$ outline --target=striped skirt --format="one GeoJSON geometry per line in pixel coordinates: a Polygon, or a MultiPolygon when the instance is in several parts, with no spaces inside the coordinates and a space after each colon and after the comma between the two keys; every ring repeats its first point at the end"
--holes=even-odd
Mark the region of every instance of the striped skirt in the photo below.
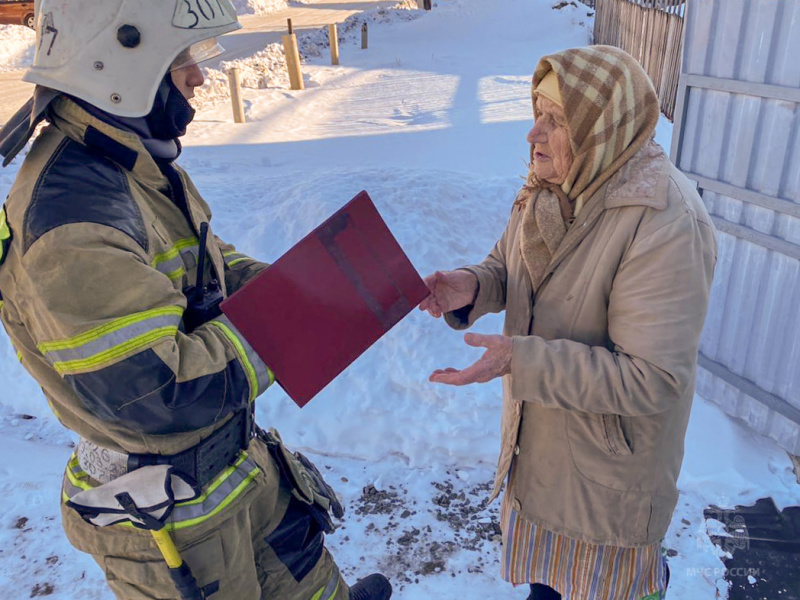
{"type": "Polygon", "coordinates": [[[514,584],[537,583],[545,584],[559,592],[565,600],[659,600],[664,597],[666,585],[666,560],[659,543],[643,547],[626,548],[591,544],[549,531],[527,521],[511,506],[512,494],[504,493],[501,510],[501,523],[503,547],[501,573],[503,579],[514,584]]]}

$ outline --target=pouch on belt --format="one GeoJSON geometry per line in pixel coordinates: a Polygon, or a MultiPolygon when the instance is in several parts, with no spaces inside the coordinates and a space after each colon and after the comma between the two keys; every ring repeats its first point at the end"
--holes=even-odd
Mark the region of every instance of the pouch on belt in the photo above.
{"type": "Polygon", "coordinates": [[[276,462],[283,478],[289,483],[293,495],[299,500],[307,505],[312,515],[322,528],[325,533],[332,533],[335,529],[331,514],[340,520],[344,515],[344,509],[331,486],[326,483],[322,475],[309,459],[299,452],[293,452],[284,446],[279,433],[273,427],[267,431],[257,428],[257,435],[266,445],[271,455],[276,462]]]}
{"type": "Polygon", "coordinates": [[[200,496],[201,491],[193,481],[170,465],[151,465],[141,467],[100,486],[76,494],[66,504],[77,511],[84,520],[96,526],[103,527],[126,521],[137,527],[149,530],[166,563],[170,577],[183,600],[204,600],[219,590],[219,580],[200,588],[190,568],[183,560],[172,538],[164,526],[176,503],[195,499],[200,496]]]}
{"type": "Polygon", "coordinates": [[[67,501],[66,505],[78,512],[84,520],[94,525],[102,527],[128,521],[141,528],[152,529],[150,519],[162,523],[169,517],[176,503],[192,500],[200,496],[201,491],[171,465],[153,465],[139,468],[100,486],[80,492],[67,501]],[[131,499],[141,515],[137,517],[125,506],[127,497],[131,499]]]}

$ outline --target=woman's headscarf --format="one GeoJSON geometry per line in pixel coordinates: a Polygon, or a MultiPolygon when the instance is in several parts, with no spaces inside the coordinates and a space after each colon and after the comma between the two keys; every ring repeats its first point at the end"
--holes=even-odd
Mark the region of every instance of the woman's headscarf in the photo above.
{"type": "Polygon", "coordinates": [[[566,233],[567,223],[605,182],[652,139],[660,112],[658,99],[649,77],[634,58],[622,50],[611,46],[592,46],[565,50],[542,58],[533,74],[532,91],[535,118],[537,117],[535,91],[539,83],[552,70],[557,77],[561,101],[566,117],[574,160],[564,182],[559,186],[538,180],[531,166],[527,182],[519,194],[517,203],[525,213],[522,218],[521,249],[535,290],[538,285],[551,258],[566,233]]]}

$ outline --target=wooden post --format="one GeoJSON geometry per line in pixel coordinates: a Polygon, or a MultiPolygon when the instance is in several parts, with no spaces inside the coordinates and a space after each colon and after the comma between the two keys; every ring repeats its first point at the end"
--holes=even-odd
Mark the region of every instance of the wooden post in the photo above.
{"type": "Polygon", "coordinates": [[[361,49],[368,49],[368,27],[366,21],[362,24],[361,39],[361,49]]]}
{"type": "Polygon", "coordinates": [[[282,40],[286,59],[288,73],[290,81],[290,86],[292,90],[303,90],[304,86],[296,35],[294,33],[282,36],[282,40]]]}
{"type": "Polygon", "coordinates": [[[245,123],[245,115],[241,91],[240,73],[238,68],[232,68],[228,73],[234,121],[236,123],[245,123]]]}
{"type": "Polygon", "coordinates": [[[288,34],[293,34],[293,29],[292,22],[291,18],[288,18],[287,21],[288,30],[288,34]]]}
{"type": "Polygon", "coordinates": [[[333,65],[339,65],[339,50],[338,39],[337,24],[328,24],[328,32],[330,45],[331,63],[333,65]]]}

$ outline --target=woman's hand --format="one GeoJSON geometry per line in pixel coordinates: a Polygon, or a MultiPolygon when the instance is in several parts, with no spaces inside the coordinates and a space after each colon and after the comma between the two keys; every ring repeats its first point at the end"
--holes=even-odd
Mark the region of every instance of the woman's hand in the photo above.
{"type": "Polygon", "coordinates": [[[458,270],[454,271],[437,271],[433,274],[426,277],[424,281],[430,291],[430,295],[420,303],[419,308],[437,318],[441,317],[443,313],[452,311],[474,303],[478,289],[478,281],[476,276],[468,271],[458,270]]]}
{"type": "Polygon", "coordinates": [[[513,346],[513,338],[502,335],[488,335],[472,333],[467,333],[464,339],[468,345],[476,347],[483,347],[487,349],[481,358],[472,365],[462,370],[451,368],[436,370],[429,377],[430,382],[454,385],[465,385],[473,383],[483,383],[511,372],[511,362],[513,346]]]}

